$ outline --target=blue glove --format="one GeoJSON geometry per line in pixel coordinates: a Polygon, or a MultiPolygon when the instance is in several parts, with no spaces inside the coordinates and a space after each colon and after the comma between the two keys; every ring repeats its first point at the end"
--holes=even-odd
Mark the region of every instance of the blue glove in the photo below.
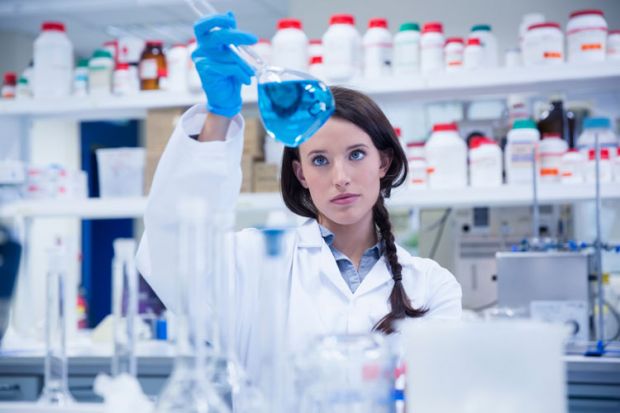
{"type": "Polygon", "coordinates": [[[233,14],[231,12],[221,15],[212,15],[202,19],[194,24],[194,30],[197,42],[197,49],[191,54],[201,81],[203,89],[207,97],[207,108],[212,113],[231,118],[240,112],[242,107],[241,92],[241,84],[249,85],[254,72],[251,67],[229,48],[229,45],[250,45],[256,43],[257,39],[254,35],[236,30],[236,22],[233,14]]]}

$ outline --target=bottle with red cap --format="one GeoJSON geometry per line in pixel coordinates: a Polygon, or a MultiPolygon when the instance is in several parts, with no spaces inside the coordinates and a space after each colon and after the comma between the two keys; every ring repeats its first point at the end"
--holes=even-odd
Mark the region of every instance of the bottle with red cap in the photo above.
{"type": "Polygon", "coordinates": [[[464,42],[463,38],[457,37],[451,37],[446,40],[446,44],[444,48],[445,64],[446,71],[452,71],[461,69],[463,67],[464,53],[464,42]]]}
{"type": "Polygon", "coordinates": [[[331,16],[329,28],[322,37],[324,53],[323,57],[328,80],[339,82],[345,82],[361,76],[362,56],[362,40],[361,36],[355,27],[355,20],[353,16],[349,14],[337,14],[331,16]]]}
{"type": "Polygon", "coordinates": [[[493,140],[487,137],[475,137],[470,140],[469,161],[470,187],[494,187],[501,186],[503,181],[502,176],[503,169],[502,164],[502,151],[498,144],[493,140]]]}
{"type": "Polygon", "coordinates": [[[187,61],[189,58],[187,47],[184,43],[176,43],[166,52],[166,58],[168,73],[168,90],[175,92],[186,92],[188,89],[188,76],[189,72],[187,69],[187,61]]]}
{"type": "Polygon", "coordinates": [[[323,56],[315,56],[310,59],[309,74],[318,79],[324,81],[326,80],[326,73],[325,66],[323,62],[323,56]]]}
{"type": "MultiPolygon", "coordinates": [[[[610,155],[610,148],[601,148],[599,155],[599,181],[602,183],[607,183],[612,181],[612,165],[610,155]]],[[[586,166],[586,175],[585,173],[586,182],[591,183],[596,182],[596,156],[595,149],[590,149],[588,152],[588,160],[586,166]]]]}
{"type": "Polygon", "coordinates": [[[567,43],[567,60],[572,63],[582,63],[597,61],[604,61],[606,56],[606,48],[608,27],[602,11],[593,9],[575,11],[571,13],[566,29],[567,43]]]}
{"type": "Polygon", "coordinates": [[[319,56],[323,57],[323,53],[324,55],[322,40],[320,39],[310,39],[309,42],[309,50],[308,48],[309,59],[311,59],[317,56],[319,56]]]}
{"type": "Polygon", "coordinates": [[[465,47],[464,56],[464,67],[467,69],[477,69],[483,66],[484,60],[484,53],[482,45],[479,38],[474,37],[468,39],[465,47]]]}
{"type": "Polygon", "coordinates": [[[34,98],[56,98],[69,97],[71,94],[73,79],[74,58],[73,53],[73,46],[66,33],[64,24],[57,22],[44,22],[42,26],[42,32],[36,39],[34,43],[34,61],[32,85],[34,98]]]}
{"type": "Polygon", "coordinates": [[[272,39],[272,65],[279,67],[301,71],[306,71],[308,67],[308,39],[302,28],[302,22],[298,19],[290,18],[286,18],[278,21],[276,33],[272,39]]]}
{"type": "Polygon", "coordinates": [[[1,91],[1,95],[2,99],[14,99],[16,95],[17,79],[17,74],[14,72],[5,72],[4,77],[3,83],[1,91]]]}
{"type": "Polygon", "coordinates": [[[584,183],[584,178],[586,162],[586,158],[583,153],[576,149],[570,149],[562,157],[560,168],[560,181],[567,184],[580,183],[584,183]]]}
{"type": "Polygon", "coordinates": [[[564,62],[564,36],[559,24],[552,22],[545,22],[530,25],[524,37],[522,54],[524,66],[530,66],[560,64],[564,62]]]}
{"type": "Polygon", "coordinates": [[[433,125],[433,130],[431,135],[425,146],[425,154],[428,165],[429,183],[429,188],[463,188],[467,186],[467,146],[465,142],[458,133],[458,129],[456,123],[441,123],[433,125]]]}
{"type": "Polygon", "coordinates": [[[445,39],[443,31],[443,25],[439,22],[428,22],[423,25],[421,40],[421,70],[423,74],[439,71],[443,70],[444,64],[444,53],[445,39]]]}
{"type": "Polygon", "coordinates": [[[371,78],[385,77],[391,75],[391,65],[393,45],[393,41],[392,36],[388,29],[388,23],[386,18],[373,18],[369,20],[368,29],[365,34],[362,41],[364,52],[364,77],[371,78]]]}

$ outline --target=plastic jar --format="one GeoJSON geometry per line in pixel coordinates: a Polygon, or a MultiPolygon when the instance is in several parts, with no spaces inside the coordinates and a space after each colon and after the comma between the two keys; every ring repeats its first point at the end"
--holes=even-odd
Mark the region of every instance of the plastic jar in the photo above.
{"type": "Polygon", "coordinates": [[[112,89],[112,78],[114,67],[114,62],[111,54],[108,50],[102,49],[97,49],[89,61],[89,95],[106,95],[111,93],[112,89]]]}
{"type": "Polygon", "coordinates": [[[564,62],[564,37],[559,24],[549,22],[535,24],[529,27],[524,39],[523,50],[523,61],[525,66],[531,66],[553,64],[558,64],[564,62]]]}
{"type": "Polygon", "coordinates": [[[191,56],[197,47],[196,39],[192,39],[187,43],[188,57],[187,62],[188,82],[188,87],[191,92],[202,92],[202,87],[200,79],[191,56]]]}
{"type": "Polygon", "coordinates": [[[399,31],[394,37],[393,71],[395,75],[405,75],[415,73],[420,70],[420,29],[417,23],[408,22],[401,25],[399,31]]]}
{"type": "Polygon", "coordinates": [[[406,144],[407,152],[409,174],[407,182],[409,187],[423,189],[427,188],[428,184],[428,165],[426,161],[425,154],[424,142],[410,142],[406,144]]]}
{"type": "Polygon", "coordinates": [[[325,81],[326,77],[326,71],[322,56],[315,56],[311,58],[309,68],[309,73],[316,78],[325,81]]]}
{"type": "Polygon", "coordinates": [[[555,133],[544,134],[539,148],[540,158],[540,174],[542,182],[557,182],[560,178],[560,170],[562,163],[562,159],[564,155],[568,150],[568,144],[563,140],[559,134],[555,133]]]}
{"type": "Polygon", "coordinates": [[[445,124],[437,124],[433,126],[433,131],[425,146],[425,156],[428,164],[429,182],[429,187],[434,188],[462,188],[467,186],[467,146],[465,142],[459,135],[456,123],[449,123],[445,124]]]}
{"type": "Polygon", "coordinates": [[[14,72],[5,72],[4,77],[3,83],[0,94],[2,99],[14,99],[16,95],[17,81],[17,74],[14,72]]]}
{"type": "Polygon", "coordinates": [[[442,70],[444,66],[444,50],[445,41],[442,24],[438,22],[430,22],[424,24],[421,37],[421,71],[425,74],[442,70]]]}
{"type": "Polygon", "coordinates": [[[354,17],[348,14],[339,14],[331,16],[329,28],[324,34],[322,38],[324,53],[323,57],[328,79],[334,81],[347,81],[359,76],[361,72],[362,52],[362,39],[359,33],[354,26],[355,22],[354,17]]]}
{"type": "Polygon", "coordinates": [[[89,63],[89,59],[80,59],[76,68],[74,74],[73,95],[79,97],[85,97],[88,93],[89,63]]]}
{"type": "Polygon", "coordinates": [[[524,48],[523,46],[524,40],[529,27],[535,24],[544,23],[546,19],[544,15],[540,13],[528,13],[523,16],[519,28],[519,48],[522,53],[524,48]]]}
{"type": "Polygon", "coordinates": [[[132,79],[132,73],[130,69],[130,65],[127,63],[118,63],[113,75],[113,90],[114,94],[121,95],[128,95],[136,93],[140,90],[137,86],[137,83],[133,77],[132,79]]]}
{"type": "Polygon", "coordinates": [[[620,30],[613,30],[609,32],[607,42],[607,59],[616,61],[620,60],[620,30]]]}
{"type": "Polygon", "coordinates": [[[502,150],[496,142],[486,137],[475,137],[470,141],[469,162],[470,186],[475,187],[494,187],[501,186],[503,181],[502,174],[503,170],[502,161],[502,150]]]}
{"type": "Polygon", "coordinates": [[[251,46],[252,48],[267,65],[271,64],[272,58],[272,48],[270,40],[264,38],[260,38],[257,43],[251,46]]]}
{"type": "Polygon", "coordinates": [[[64,24],[56,22],[44,22],[42,25],[42,32],[36,39],[34,43],[34,57],[33,78],[30,84],[35,98],[53,98],[66,97],[70,96],[72,88],[74,59],[73,54],[73,47],[66,33],[64,24]]]}
{"type": "MultiPolygon", "coordinates": [[[[610,158],[610,148],[603,148],[600,150],[599,169],[599,173],[600,183],[612,182],[612,162],[610,158]]],[[[596,182],[596,154],[594,149],[590,149],[588,153],[588,160],[586,166],[586,171],[585,176],[586,182],[591,183],[596,182]]]]}
{"type": "Polygon", "coordinates": [[[514,122],[513,127],[508,133],[504,156],[505,160],[506,180],[507,184],[528,184],[532,182],[533,176],[533,162],[535,154],[538,150],[540,135],[535,122],[530,119],[519,119],[514,122]]]}
{"type": "Polygon", "coordinates": [[[472,26],[469,38],[479,38],[483,51],[483,65],[486,67],[497,67],[499,63],[498,54],[498,49],[497,40],[494,34],[493,34],[491,26],[487,24],[480,24],[472,26]]]}
{"type": "Polygon", "coordinates": [[[607,29],[608,31],[607,23],[601,10],[580,10],[571,13],[566,29],[567,43],[567,57],[569,62],[583,62],[604,61],[606,56],[607,29]]]}
{"type": "Polygon", "coordinates": [[[174,44],[168,51],[166,55],[168,78],[168,90],[175,92],[187,92],[188,88],[188,73],[187,68],[188,52],[186,44],[174,44]]]}
{"type": "Polygon", "coordinates": [[[465,47],[464,56],[464,67],[467,69],[478,69],[484,65],[484,52],[479,38],[469,38],[465,47]]]}
{"type": "Polygon", "coordinates": [[[611,123],[609,118],[597,117],[593,117],[584,119],[582,132],[577,141],[577,148],[585,154],[587,155],[589,150],[595,148],[596,138],[598,135],[598,143],[601,148],[610,148],[610,156],[614,157],[618,146],[618,140],[611,128],[611,123]]]}
{"type": "Polygon", "coordinates": [[[563,183],[583,183],[584,179],[586,162],[586,158],[583,153],[580,152],[576,149],[571,149],[562,156],[560,168],[560,181],[563,183]]]}
{"type": "Polygon", "coordinates": [[[302,28],[302,22],[298,19],[286,18],[278,21],[276,33],[272,39],[272,65],[285,68],[302,71],[306,71],[308,66],[308,39],[302,28]]]}
{"type": "Polygon", "coordinates": [[[463,67],[464,53],[464,40],[459,37],[453,37],[446,40],[446,44],[444,50],[444,55],[445,65],[446,71],[458,70],[463,67]]]}
{"type": "Polygon", "coordinates": [[[364,35],[362,42],[364,50],[364,73],[365,77],[370,78],[385,77],[391,75],[391,64],[393,44],[392,36],[388,29],[388,23],[386,19],[382,18],[373,18],[369,20],[368,29],[364,35]]]}
{"type": "Polygon", "coordinates": [[[161,79],[166,74],[167,70],[166,59],[163,50],[163,41],[147,41],[139,63],[139,70],[140,86],[141,90],[159,90],[163,85],[161,79]]]}
{"type": "Polygon", "coordinates": [[[308,51],[309,59],[312,59],[313,57],[320,56],[322,57],[324,53],[322,41],[321,39],[310,39],[309,42],[309,46],[308,51]]]}

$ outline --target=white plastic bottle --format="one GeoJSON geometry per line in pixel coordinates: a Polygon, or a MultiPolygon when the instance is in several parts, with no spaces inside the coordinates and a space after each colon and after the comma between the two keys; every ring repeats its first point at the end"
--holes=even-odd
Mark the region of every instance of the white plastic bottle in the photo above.
{"type": "Polygon", "coordinates": [[[465,142],[459,135],[456,123],[449,123],[447,124],[437,124],[433,126],[433,131],[425,146],[425,157],[428,164],[429,182],[429,188],[463,188],[467,186],[467,146],[465,142]]]}
{"type": "Polygon", "coordinates": [[[276,33],[272,39],[272,65],[295,70],[306,71],[308,66],[308,39],[302,28],[302,22],[298,19],[290,18],[286,18],[278,21],[276,33]]]}
{"type": "Polygon", "coordinates": [[[407,182],[408,182],[408,187],[414,189],[426,189],[428,186],[428,165],[426,161],[425,154],[424,142],[408,142],[406,146],[407,148],[407,153],[409,174],[407,182]]]}
{"type": "Polygon", "coordinates": [[[564,63],[564,36],[558,23],[548,22],[535,24],[529,27],[524,39],[523,48],[523,61],[525,66],[550,65],[564,63]]]}
{"type": "Polygon", "coordinates": [[[271,64],[272,58],[272,48],[270,40],[264,38],[260,38],[257,43],[251,46],[252,48],[266,64],[271,64]]]}
{"type": "Polygon", "coordinates": [[[337,82],[344,82],[349,81],[361,75],[362,57],[362,40],[361,36],[355,27],[355,20],[353,16],[349,14],[339,14],[331,16],[329,28],[324,34],[322,38],[324,53],[323,57],[328,79],[337,82]]]}
{"type": "Polygon", "coordinates": [[[364,35],[362,42],[364,50],[364,76],[367,78],[375,78],[386,77],[391,74],[391,65],[393,46],[393,41],[392,36],[388,29],[388,24],[387,19],[381,18],[373,18],[369,20],[368,29],[364,35]]]}
{"type": "Polygon", "coordinates": [[[326,79],[326,72],[325,67],[322,56],[315,56],[310,59],[309,73],[316,78],[325,81],[326,79]]]}
{"type": "Polygon", "coordinates": [[[583,129],[577,141],[577,148],[586,155],[590,152],[588,151],[595,148],[596,138],[598,135],[598,143],[600,148],[609,148],[611,157],[615,156],[618,145],[618,140],[611,128],[611,123],[609,118],[599,117],[593,117],[591,118],[586,118],[583,123],[583,129]]]}
{"type": "Polygon", "coordinates": [[[114,66],[113,58],[110,52],[104,49],[97,49],[89,61],[89,95],[109,95],[112,91],[112,81],[114,66]]]}
{"type": "Polygon", "coordinates": [[[490,25],[486,24],[480,24],[472,26],[469,38],[477,38],[479,39],[483,49],[483,65],[486,67],[497,67],[499,63],[497,39],[493,33],[490,25]]]}
{"type": "Polygon", "coordinates": [[[620,184],[620,148],[618,148],[616,152],[616,156],[613,160],[612,168],[613,170],[613,175],[615,182],[619,182],[620,184]]]}
{"type": "Polygon", "coordinates": [[[585,176],[586,158],[583,153],[580,152],[576,149],[571,149],[563,155],[560,168],[560,181],[567,184],[582,183],[584,182],[585,176]]]}
{"type": "MultiPolygon", "coordinates": [[[[612,181],[612,162],[610,158],[610,148],[603,148],[600,150],[599,169],[600,183],[607,183],[612,181]]],[[[590,149],[588,153],[588,161],[586,165],[586,182],[591,183],[596,182],[596,155],[594,149],[590,149]]]]}
{"type": "Polygon", "coordinates": [[[484,51],[481,44],[480,39],[475,37],[468,39],[464,51],[464,68],[469,70],[482,68],[484,64],[484,51]]]}
{"type": "Polygon", "coordinates": [[[544,14],[540,13],[528,13],[523,16],[519,28],[519,48],[522,53],[524,48],[523,46],[524,40],[529,27],[535,24],[542,23],[546,21],[544,14]]]}
{"type": "Polygon", "coordinates": [[[73,95],[77,97],[85,97],[88,93],[88,81],[89,73],[88,66],[89,62],[88,59],[80,59],[76,68],[74,74],[73,95]]]}
{"type": "Polygon", "coordinates": [[[36,39],[34,43],[34,59],[33,80],[32,84],[33,90],[33,96],[36,98],[57,98],[70,96],[72,88],[74,62],[73,47],[66,33],[64,24],[56,22],[44,22],[42,25],[42,32],[36,39]]]}
{"type": "Polygon", "coordinates": [[[116,95],[122,95],[120,96],[135,94],[139,92],[139,86],[137,82],[132,78],[132,74],[129,63],[118,63],[114,71],[113,76],[113,93],[116,95]]]}
{"type": "Polygon", "coordinates": [[[472,139],[470,143],[469,158],[470,187],[496,187],[501,186],[503,181],[502,174],[503,170],[502,161],[502,150],[496,142],[486,137],[477,137],[472,139]]]}
{"type": "Polygon", "coordinates": [[[321,39],[310,39],[309,42],[309,50],[308,48],[309,59],[311,59],[316,56],[321,56],[321,58],[324,54],[323,46],[322,41],[321,39]]]}
{"type": "Polygon", "coordinates": [[[608,32],[607,47],[607,60],[616,61],[620,60],[620,30],[612,30],[608,32]]]}
{"type": "Polygon", "coordinates": [[[187,68],[188,50],[186,45],[178,43],[172,46],[165,55],[167,61],[168,81],[168,90],[174,92],[187,92],[188,88],[188,73],[187,68]]]}
{"type": "Polygon", "coordinates": [[[540,137],[539,132],[534,121],[527,119],[519,119],[514,122],[513,127],[508,133],[507,138],[507,143],[505,149],[505,162],[506,180],[507,184],[531,184],[533,177],[533,162],[535,154],[537,154],[540,137]]]}
{"type": "Polygon", "coordinates": [[[560,135],[556,133],[557,134],[544,134],[539,148],[540,156],[540,170],[541,182],[558,182],[560,179],[560,171],[563,157],[568,150],[568,144],[562,139],[560,135]]]}
{"type": "Polygon", "coordinates": [[[441,71],[444,66],[444,52],[445,38],[443,32],[443,25],[438,22],[430,22],[424,24],[421,37],[421,70],[423,74],[427,74],[433,72],[441,71]]]}
{"type": "Polygon", "coordinates": [[[566,29],[567,43],[567,61],[574,63],[582,63],[604,61],[606,56],[606,48],[608,27],[602,11],[592,9],[590,10],[580,10],[571,13],[566,29]]]}
{"type": "Polygon", "coordinates": [[[399,31],[394,37],[393,71],[395,75],[407,75],[419,72],[420,68],[420,29],[417,23],[408,22],[401,24],[399,31]]]}
{"type": "Polygon", "coordinates": [[[444,55],[445,65],[446,71],[451,71],[463,69],[464,51],[465,47],[463,38],[457,37],[447,38],[444,50],[444,55]]]}

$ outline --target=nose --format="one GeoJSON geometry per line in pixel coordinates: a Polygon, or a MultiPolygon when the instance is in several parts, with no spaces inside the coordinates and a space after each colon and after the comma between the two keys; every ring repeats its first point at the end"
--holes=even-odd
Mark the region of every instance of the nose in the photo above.
{"type": "Polygon", "coordinates": [[[342,189],[347,187],[350,183],[350,175],[344,162],[335,161],[332,171],[333,183],[338,189],[342,189]]]}

